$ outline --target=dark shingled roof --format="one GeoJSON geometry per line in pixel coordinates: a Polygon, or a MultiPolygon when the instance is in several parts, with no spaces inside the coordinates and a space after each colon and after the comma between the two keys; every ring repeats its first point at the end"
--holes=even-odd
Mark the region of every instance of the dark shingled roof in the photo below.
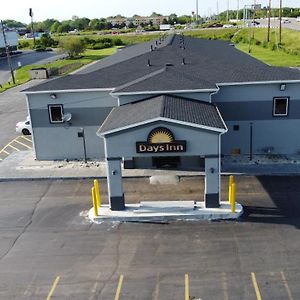
{"type": "MultiPolygon", "coordinates": [[[[242,52],[227,42],[216,40],[205,40],[188,37],[184,37],[184,45],[181,36],[177,35],[164,40],[157,50],[150,52],[150,42],[143,44],[129,47],[77,74],[71,75],[48,81],[25,90],[29,92],[38,91],[47,91],[73,89],[86,89],[109,88],[128,93],[133,92],[182,90],[215,89],[217,84],[225,83],[300,80],[300,71],[296,69],[269,66],[242,52]],[[149,59],[151,66],[146,66],[149,59]],[[181,64],[185,58],[185,64],[181,64]]],[[[155,41],[151,44],[155,46],[155,41]]]]}
{"type": "Polygon", "coordinates": [[[98,131],[100,134],[150,120],[158,118],[164,118],[214,128],[224,130],[226,130],[224,123],[215,105],[210,103],[167,95],[159,96],[113,108],[113,109],[98,131]]]}

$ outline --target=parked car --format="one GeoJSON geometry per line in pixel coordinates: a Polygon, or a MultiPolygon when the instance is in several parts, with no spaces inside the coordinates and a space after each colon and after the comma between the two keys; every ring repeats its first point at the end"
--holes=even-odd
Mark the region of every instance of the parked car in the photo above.
{"type": "Polygon", "coordinates": [[[298,22],[300,22],[300,17],[297,17],[296,20],[298,22]]]}
{"type": "Polygon", "coordinates": [[[219,28],[223,27],[223,24],[217,23],[214,23],[210,24],[206,27],[209,28],[219,28]]]}
{"type": "Polygon", "coordinates": [[[31,135],[32,133],[32,129],[30,120],[29,116],[28,116],[25,121],[21,121],[16,124],[16,132],[22,133],[24,135],[31,135]]]}
{"type": "Polygon", "coordinates": [[[231,28],[235,26],[232,24],[225,24],[224,23],[223,28],[231,28]]]}
{"type": "Polygon", "coordinates": [[[291,23],[291,21],[287,19],[283,19],[285,20],[281,20],[281,23],[286,24],[291,23]]]}

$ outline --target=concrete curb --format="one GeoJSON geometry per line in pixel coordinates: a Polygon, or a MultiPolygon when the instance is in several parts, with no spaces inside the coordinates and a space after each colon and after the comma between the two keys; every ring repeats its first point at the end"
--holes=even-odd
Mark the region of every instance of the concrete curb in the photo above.
{"type": "MultiPolygon", "coordinates": [[[[0,177],[0,182],[19,181],[36,181],[59,180],[84,180],[103,179],[107,179],[107,177],[105,176],[92,176],[86,175],[88,176],[56,176],[50,177],[52,176],[30,177],[0,177]]],[[[227,176],[231,175],[238,176],[252,176],[256,177],[258,176],[263,177],[276,176],[281,177],[279,176],[286,177],[293,177],[300,176],[300,173],[274,173],[262,174],[242,173],[222,173],[221,176],[227,176]]],[[[134,176],[124,176],[121,178],[126,179],[151,178],[151,175],[136,175],[134,176]]],[[[194,174],[190,174],[192,175],[176,175],[180,178],[187,177],[204,177],[204,175],[194,174]]]]}
{"type": "Polygon", "coordinates": [[[243,206],[236,202],[236,213],[231,212],[230,204],[227,202],[221,202],[220,208],[204,208],[204,202],[198,202],[196,211],[193,208],[194,201],[160,201],[154,202],[148,201],[150,202],[142,202],[139,204],[126,204],[126,210],[122,211],[111,211],[108,204],[103,205],[98,209],[99,215],[95,217],[93,208],[90,209],[88,215],[91,222],[98,224],[107,221],[132,222],[154,222],[177,221],[183,220],[190,221],[197,221],[236,220],[240,218],[243,213],[243,206]]]}
{"type": "MultiPolygon", "coordinates": [[[[83,176],[48,176],[26,177],[0,177],[0,182],[17,181],[35,181],[58,180],[84,180],[103,179],[107,179],[107,177],[102,175],[98,176],[92,175],[85,175],[87,176],[81,175],[83,176]]],[[[254,176],[254,177],[258,176],[263,177],[276,176],[291,177],[300,176],[300,173],[269,173],[265,174],[255,173],[231,173],[227,172],[229,173],[222,173],[221,176],[227,176],[231,175],[238,176],[254,176]]],[[[150,178],[153,175],[142,175],[128,176],[129,175],[121,177],[124,179],[150,178]]],[[[204,175],[200,174],[191,174],[189,175],[176,175],[180,178],[189,177],[204,177],[204,175]]]]}

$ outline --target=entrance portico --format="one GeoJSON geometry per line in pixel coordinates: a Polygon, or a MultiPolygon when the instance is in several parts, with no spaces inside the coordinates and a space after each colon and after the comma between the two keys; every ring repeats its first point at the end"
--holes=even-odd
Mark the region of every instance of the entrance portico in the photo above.
{"type": "Polygon", "coordinates": [[[154,162],[165,157],[167,161],[172,161],[172,158],[193,157],[203,157],[205,161],[205,208],[219,208],[220,200],[220,137],[227,129],[216,107],[210,103],[164,95],[114,108],[99,130],[97,134],[104,138],[105,154],[107,165],[107,171],[109,198],[111,210],[125,210],[125,200],[122,182],[122,171],[121,166],[123,158],[130,158],[134,169],[134,158],[142,159],[152,157],[154,162]]]}

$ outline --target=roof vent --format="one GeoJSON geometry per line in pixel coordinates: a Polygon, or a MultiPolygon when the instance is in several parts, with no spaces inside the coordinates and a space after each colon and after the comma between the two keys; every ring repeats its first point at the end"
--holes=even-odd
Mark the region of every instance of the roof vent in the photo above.
{"type": "Polygon", "coordinates": [[[185,59],[186,58],[182,58],[182,65],[185,65],[186,64],[185,59]]]}
{"type": "Polygon", "coordinates": [[[150,59],[148,59],[147,66],[150,67],[151,65],[150,59]]]}
{"type": "Polygon", "coordinates": [[[173,66],[173,64],[171,63],[166,63],[165,66],[173,66]]]}

